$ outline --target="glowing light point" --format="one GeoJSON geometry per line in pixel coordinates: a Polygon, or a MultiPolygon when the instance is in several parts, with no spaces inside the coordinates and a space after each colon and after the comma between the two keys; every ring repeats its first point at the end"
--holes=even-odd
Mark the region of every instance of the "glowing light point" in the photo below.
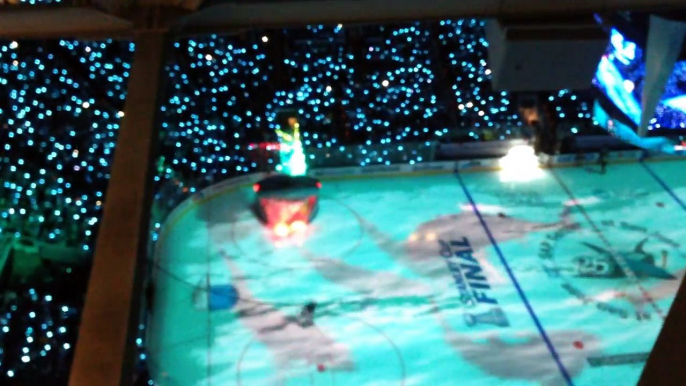
{"type": "Polygon", "coordinates": [[[304,232],[307,228],[307,224],[305,222],[301,221],[296,221],[292,223],[290,228],[293,232],[300,233],[304,232]]]}
{"type": "Polygon", "coordinates": [[[290,232],[290,228],[284,223],[279,223],[275,225],[274,230],[275,235],[279,237],[287,237],[290,232]]]}
{"type": "Polygon", "coordinates": [[[539,161],[532,147],[523,145],[521,146],[515,146],[509,150],[507,155],[500,159],[499,163],[501,168],[500,178],[502,182],[528,182],[542,177],[543,173],[539,165],[539,161]]]}
{"type": "Polygon", "coordinates": [[[281,164],[276,166],[276,170],[292,176],[299,176],[307,174],[307,167],[306,158],[300,136],[299,125],[296,118],[292,117],[288,120],[289,133],[277,128],[276,132],[280,139],[280,152],[281,164]]]}

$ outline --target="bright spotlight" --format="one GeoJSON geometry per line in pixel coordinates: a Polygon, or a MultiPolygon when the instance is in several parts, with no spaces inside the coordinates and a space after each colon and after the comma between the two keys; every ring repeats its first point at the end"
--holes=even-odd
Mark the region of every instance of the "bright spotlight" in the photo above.
{"type": "Polygon", "coordinates": [[[526,157],[535,156],[535,152],[533,148],[533,147],[525,145],[516,145],[518,146],[513,146],[508,152],[507,156],[520,157],[526,157]]]}
{"type": "Polygon", "coordinates": [[[500,176],[501,182],[525,182],[534,180],[542,177],[543,173],[540,167],[538,158],[535,154],[534,150],[531,146],[520,145],[511,148],[506,156],[500,159],[499,164],[501,168],[500,176]]]}
{"type": "Polygon", "coordinates": [[[304,232],[307,228],[307,224],[303,221],[295,221],[291,224],[290,228],[293,232],[300,233],[304,232]]]}
{"type": "Polygon", "coordinates": [[[274,232],[276,236],[280,237],[284,237],[288,236],[290,232],[290,228],[284,223],[279,223],[274,226],[274,232]]]}

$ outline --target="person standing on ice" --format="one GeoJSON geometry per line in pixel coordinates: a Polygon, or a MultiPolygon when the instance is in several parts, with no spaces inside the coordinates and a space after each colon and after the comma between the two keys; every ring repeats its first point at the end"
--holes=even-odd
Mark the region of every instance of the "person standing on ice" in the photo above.
{"type": "Polygon", "coordinates": [[[301,309],[300,313],[296,316],[287,316],[284,323],[274,325],[263,329],[263,331],[269,331],[282,330],[286,328],[289,324],[294,324],[304,329],[312,327],[315,325],[314,321],[315,311],[318,303],[313,302],[309,302],[301,309]]]}
{"type": "Polygon", "coordinates": [[[305,328],[310,327],[314,325],[314,315],[317,304],[314,302],[310,302],[304,306],[300,313],[298,317],[298,324],[305,328]]]}
{"type": "Polygon", "coordinates": [[[607,148],[604,148],[600,151],[599,156],[598,163],[600,166],[600,173],[605,175],[606,171],[607,161],[606,159],[608,154],[608,152],[607,148]]]}

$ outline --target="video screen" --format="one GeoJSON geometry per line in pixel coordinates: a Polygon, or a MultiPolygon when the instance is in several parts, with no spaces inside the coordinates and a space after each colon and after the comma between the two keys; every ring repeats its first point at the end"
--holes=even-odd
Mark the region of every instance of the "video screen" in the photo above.
{"type": "MultiPolygon", "coordinates": [[[[637,125],[639,124],[641,115],[641,100],[645,70],[645,62],[644,51],[635,43],[626,39],[615,28],[611,32],[610,44],[606,53],[601,59],[593,84],[600,89],[627,117],[637,125]]],[[[676,64],[664,92],[663,97],[650,124],[649,129],[686,129],[686,61],[676,62],[676,64]]]]}

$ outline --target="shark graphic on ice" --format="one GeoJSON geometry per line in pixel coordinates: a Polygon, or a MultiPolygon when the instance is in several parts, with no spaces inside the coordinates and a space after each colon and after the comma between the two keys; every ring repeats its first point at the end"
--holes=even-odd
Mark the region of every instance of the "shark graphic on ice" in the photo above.
{"type": "MultiPolygon", "coordinates": [[[[673,274],[675,280],[666,280],[648,289],[647,291],[650,298],[653,302],[668,298],[674,298],[682,281],[686,275],[686,270],[680,270],[673,274]]],[[[643,309],[649,301],[649,300],[642,296],[622,292],[617,295],[620,297],[624,297],[635,306],[637,310],[642,311],[643,309]]]]}
{"type": "Polygon", "coordinates": [[[621,289],[616,289],[604,292],[590,298],[596,301],[607,301],[615,299],[623,299],[627,301],[635,307],[636,311],[641,312],[652,302],[657,302],[665,299],[674,298],[682,281],[686,275],[686,270],[683,269],[671,274],[671,280],[664,280],[646,289],[645,295],[637,291],[632,288],[623,290],[621,289]]]}
{"type": "MultiPolygon", "coordinates": [[[[523,380],[533,382],[543,386],[561,386],[567,384],[545,341],[540,334],[533,332],[513,335],[511,341],[505,341],[495,332],[477,335],[472,333],[468,335],[457,332],[443,319],[440,313],[435,312],[438,323],[443,329],[446,342],[467,361],[477,367],[485,373],[503,380],[523,380]]],[[[579,330],[565,330],[561,331],[548,331],[547,335],[568,375],[573,378],[580,374],[586,365],[588,358],[601,355],[600,340],[593,335],[579,330]]]]}
{"type": "MultiPolygon", "coordinates": [[[[642,311],[647,304],[665,299],[674,297],[685,274],[686,270],[682,269],[675,272],[668,271],[665,266],[659,266],[653,255],[645,250],[647,238],[642,240],[631,250],[614,251],[586,242],[581,243],[595,253],[595,255],[583,255],[572,258],[575,266],[573,270],[577,276],[587,278],[601,278],[605,280],[619,280],[620,282],[616,284],[617,288],[596,295],[590,298],[596,301],[607,301],[615,299],[624,299],[633,305],[637,311],[642,311]],[[628,281],[624,272],[620,269],[616,261],[617,257],[624,260],[628,268],[636,277],[639,283],[628,281]],[[638,290],[637,283],[646,286],[645,293],[638,290]]],[[[667,264],[665,259],[661,264],[667,264]]]]}
{"type": "MultiPolygon", "coordinates": [[[[472,212],[466,211],[459,214],[439,217],[434,220],[421,224],[406,242],[395,241],[359,215],[358,221],[379,247],[391,257],[425,279],[433,280],[450,274],[444,258],[440,257],[441,240],[468,239],[476,258],[489,276],[489,282],[493,284],[506,281],[479,251],[491,243],[476,215],[472,212]]],[[[433,305],[435,301],[435,289],[416,280],[406,278],[394,273],[372,271],[361,267],[351,265],[339,260],[315,255],[302,247],[300,252],[322,276],[333,282],[366,296],[372,300],[407,298],[423,298],[433,305]]],[[[566,226],[573,226],[567,220],[569,208],[565,208],[561,221],[556,223],[538,223],[485,214],[482,215],[488,223],[493,235],[499,242],[525,237],[528,233],[540,230],[554,229],[566,226]]]]}
{"type": "Polygon", "coordinates": [[[654,256],[644,250],[644,245],[649,239],[645,238],[638,243],[632,251],[621,251],[617,253],[605,248],[586,242],[581,243],[596,253],[598,256],[578,256],[573,259],[576,266],[577,275],[584,277],[598,277],[608,279],[626,278],[626,274],[619,265],[617,258],[625,261],[628,268],[639,279],[649,278],[667,280],[673,280],[677,278],[667,271],[664,267],[660,267],[656,264],[654,256]]]}
{"type": "Polygon", "coordinates": [[[323,277],[332,282],[341,285],[361,294],[373,299],[423,297],[430,297],[432,293],[431,288],[413,280],[404,278],[400,275],[388,272],[374,271],[357,266],[351,265],[337,259],[316,256],[304,248],[299,251],[323,277]]]}
{"type": "MultiPolygon", "coordinates": [[[[457,214],[442,216],[419,225],[406,241],[401,242],[394,240],[361,216],[357,216],[359,222],[364,230],[375,242],[387,254],[423,277],[432,278],[440,277],[447,274],[446,263],[439,255],[440,241],[467,240],[476,258],[489,277],[492,284],[506,281],[485,257],[482,250],[492,244],[478,217],[473,211],[467,210],[457,214]]],[[[561,220],[554,223],[531,222],[510,217],[487,214],[481,214],[495,240],[500,243],[518,239],[522,239],[532,232],[557,229],[576,225],[568,221],[569,208],[565,208],[561,216],[561,220]]]]}
{"type": "Polygon", "coordinates": [[[347,346],[337,342],[323,330],[314,325],[304,325],[298,322],[295,318],[284,314],[275,308],[254,298],[249,288],[244,275],[238,267],[226,253],[222,251],[221,255],[231,272],[232,282],[239,295],[238,301],[234,309],[238,314],[241,322],[254,333],[255,338],[269,348],[277,365],[277,385],[283,384],[286,372],[292,365],[304,362],[310,365],[324,366],[328,371],[353,371],[356,367],[351,351],[347,346]]]}

